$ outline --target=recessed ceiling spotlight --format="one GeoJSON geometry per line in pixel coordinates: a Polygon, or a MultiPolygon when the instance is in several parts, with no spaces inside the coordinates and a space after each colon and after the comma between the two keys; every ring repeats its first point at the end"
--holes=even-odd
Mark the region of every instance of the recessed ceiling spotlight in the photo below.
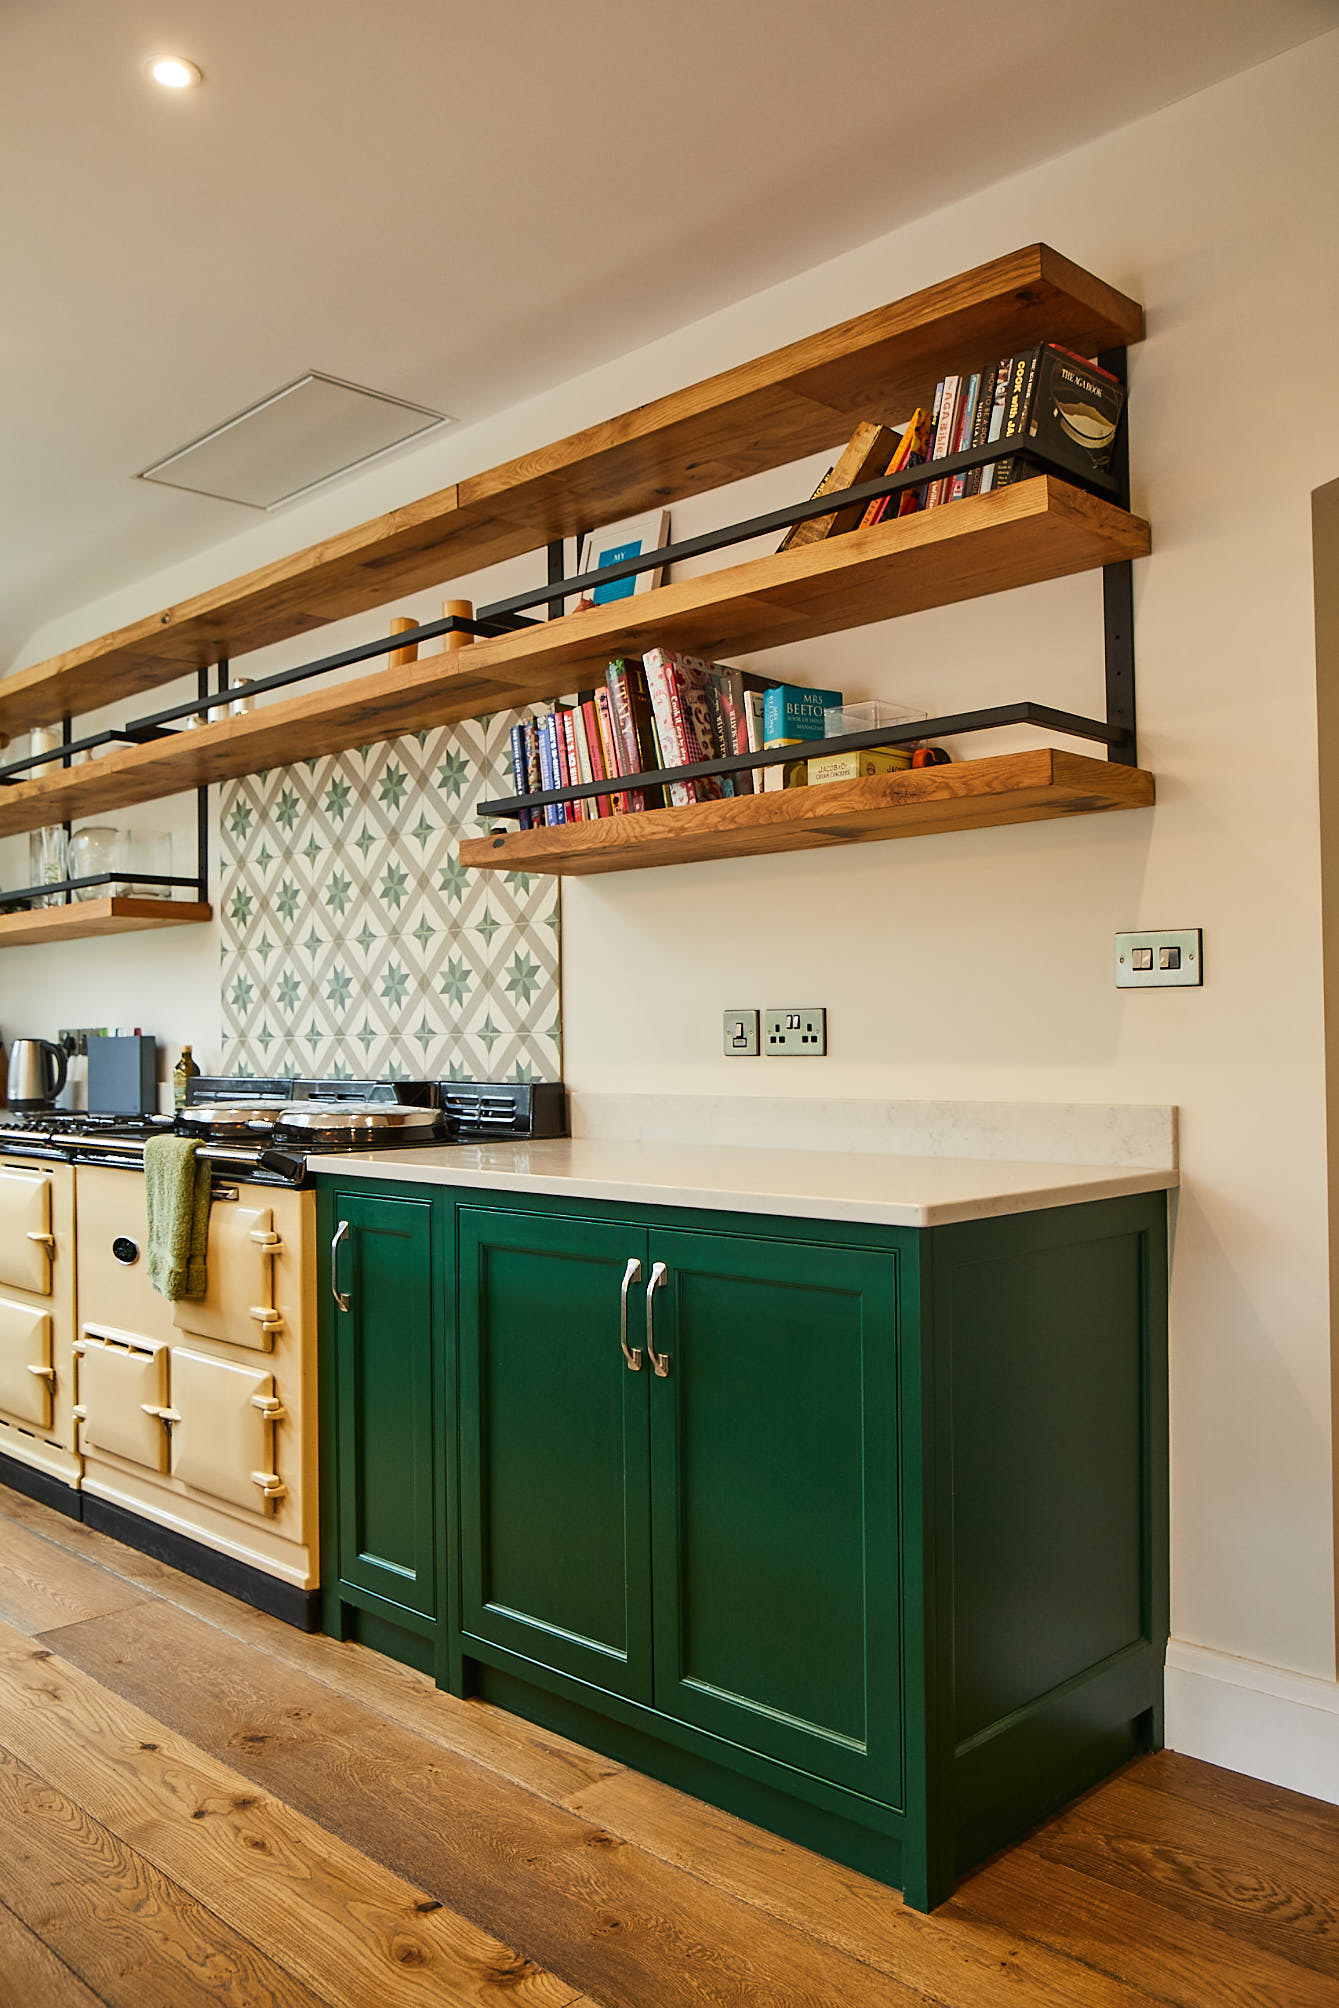
{"type": "Polygon", "coordinates": [[[201,69],[193,63],[180,57],[166,57],[155,61],[150,66],[150,74],[155,82],[169,90],[183,90],[200,84],[203,79],[201,69]]]}

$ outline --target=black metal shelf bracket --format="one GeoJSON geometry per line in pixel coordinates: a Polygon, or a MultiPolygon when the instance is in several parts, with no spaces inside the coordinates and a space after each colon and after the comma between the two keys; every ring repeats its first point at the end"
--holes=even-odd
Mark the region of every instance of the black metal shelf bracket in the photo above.
{"type": "MultiPolygon", "coordinates": [[[[1082,477],[1052,458],[1033,441],[999,439],[821,497],[812,497],[594,570],[565,577],[565,544],[561,538],[548,542],[546,584],[477,609],[473,617],[451,616],[335,652],[246,683],[247,695],[261,695],[410,646],[455,634],[489,640],[537,623],[537,609],[552,619],[562,615],[568,596],[589,596],[595,589],[777,532],[839,509],[862,505],[1006,459],[1022,461],[1036,473],[1051,473],[1129,508],[1127,424],[1120,429],[1111,473],[1082,477]]],[[[1105,625],[1108,759],[1136,764],[1131,564],[1127,561],[1103,567],[1105,625]]],[[[216,706],[219,692],[230,689],[228,658],[220,657],[216,692],[209,691],[207,669],[198,671],[197,696],[77,740],[71,738],[69,717],[64,720],[61,756],[66,767],[74,754],[118,744],[141,744],[171,734],[216,706]]],[[[0,787],[11,786],[53,757],[45,752],[0,763],[0,787]]],[[[207,899],[207,830],[200,810],[199,869],[202,902],[207,899]]],[[[1125,382],[1126,351],[1106,351],[1097,362],[1125,382]]],[[[693,772],[722,771],[707,763],[693,772]]],[[[897,743],[884,734],[877,743],[897,743]]]]}

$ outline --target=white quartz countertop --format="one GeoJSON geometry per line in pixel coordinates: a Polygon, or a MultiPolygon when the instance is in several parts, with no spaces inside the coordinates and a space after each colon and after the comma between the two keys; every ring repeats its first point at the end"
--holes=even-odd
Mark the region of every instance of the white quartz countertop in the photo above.
{"type": "Polygon", "coordinates": [[[1172,1188],[1180,1182],[1176,1170],[960,1157],[912,1156],[745,1147],[731,1144],[646,1142],[577,1136],[569,1139],[312,1155],[308,1165],[317,1175],[469,1189],[538,1193],[597,1200],[921,1228],[1172,1188]]]}

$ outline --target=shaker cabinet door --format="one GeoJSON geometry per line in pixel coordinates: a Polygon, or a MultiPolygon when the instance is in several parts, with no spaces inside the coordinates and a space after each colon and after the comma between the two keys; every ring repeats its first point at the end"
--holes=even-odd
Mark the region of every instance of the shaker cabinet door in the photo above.
{"type": "Polygon", "coordinates": [[[649,1372],[630,1369],[620,1344],[620,1306],[626,1278],[630,1346],[641,1343],[645,1311],[645,1230],[630,1224],[462,1205],[458,1210],[463,1642],[487,1641],[612,1693],[649,1701],[651,1684],[648,1581],[647,1400],[649,1372]]]}
{"type": "Polygon", "coordinates": [[[52,1290],[51,1270],[54,1245],[51,1217],[52,1179],[48,1173],[6,1167],[0,1169],[0,1285],[45,1296],[52,1290]]]}
{"type": "Polygon", "coordinates": [[[896,1360],[896,1256],[885,1252],[702,1233],[652,1230],[649,1256],[665,1268],[655,1307],[655,1344],[669,1371],[651,1383],[652,1483],[656,1707],[672,1717],[896,1807],[901,1792],[896,1360]]]}
{"type": "Polygon", "coordinates": [[[434,1505],[441,1478],[434,1450],[434,1319],[433,1208],[430,1198],[394,1197],[342,1189],[336,1193],[333,1211],[335,1246],[329,1282],[347,1306],[334,1313],[334,1430],[337,1452],[333,1494],[339,1579],[428,1618],[436,1612],[434,1505]]]}

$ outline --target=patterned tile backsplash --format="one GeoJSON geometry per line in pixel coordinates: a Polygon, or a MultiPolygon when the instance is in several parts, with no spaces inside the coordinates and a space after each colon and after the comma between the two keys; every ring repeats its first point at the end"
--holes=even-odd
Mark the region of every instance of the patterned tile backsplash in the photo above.
{"type": "Polygon", "coordinates": [[[474,804],[483,796],[512,792],[507,733],[516,716],[506,712],[224,784],[221,800],[221,869],[223,1064],[225,1073],[520,1080],[561,1077],[559,890],[554,877],[470,873],[459,864],[458,839],[478,833],[474,804]]]}

